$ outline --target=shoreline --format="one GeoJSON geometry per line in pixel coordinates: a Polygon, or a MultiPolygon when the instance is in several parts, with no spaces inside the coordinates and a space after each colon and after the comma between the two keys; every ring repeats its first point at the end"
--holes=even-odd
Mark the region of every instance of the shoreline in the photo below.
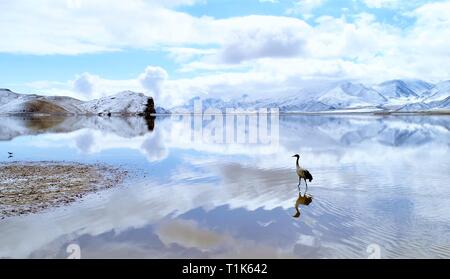
{"type": "Polygon", "coordinates": [[[38,213],[47,209],[68,205],[79,200],[86,195],[106,189],[122,185],[125,178],[129,173],[124,170],[104,164],[86,164],[74,162],[41,161],[33,162],[25,162],[13,161],[15,162],[0,163],[0,219],[28,214],[38,213]]]}
{"type": "MultiPolygon", "coordinates": [[[[60,117],[89,117],[112,118],[117,118],[140,117],[144,118],[163,117],[167,117],[173,115],[208,115],[225,114],[223,113],[234,115],[273,114],[270,112],[260,112],[256,110],[244,111],[240,112],[231,112],[221,111],[217,113],[193,112],[188,112],[153,113],[149,115],[135,114],[119,114],[115,113],[109,114],[85,114],[63,113],[0,113],[0,117],[53,117],[51,116],[60,117]]],[[[276,112],[280,115],[373,115],[377,116],[390,115],[450,115],[450,110],[430,111],[407,111],[403,112],[399,111],[353,111],[346,110],[344,111],[328,111],[310,112],[292,111],[276,112]]]]}

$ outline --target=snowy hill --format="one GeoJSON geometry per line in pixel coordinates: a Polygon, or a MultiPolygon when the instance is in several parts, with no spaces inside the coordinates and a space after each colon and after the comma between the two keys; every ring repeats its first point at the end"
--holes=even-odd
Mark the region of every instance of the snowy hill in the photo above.
{"type": "Polygon", "coordinates": [[[419,95],[410,88],[408,86],[405,81],[399,80],[390,80],[392,81],[387,81],[380,84],[373,88],[385,97],[391,100],[394,99],[410,100],[415,98],[419,98],[419,95]]]}
{"type": "Polygon", "coordinates": [[[89,115],[147,115],[155,112],[153,99],[143,94],[130,91],[126,91],[110,96],[86,102],[69,97],[61,96],[43,96],[31,94],[21,94],[15,93],[7,89],[0,89],[0,114],[56,114],[89,115]]]}
{"type": "Polygon", "coordinates": [[[331,111],[335,110],[335,108],[331,106],[325,104],[321,102],[307,101],[309,102],[302,102],[289,104],[287,103],[279,107],[280,111],[291,112],[314,112],[331,111]]]}
{"type": "Polygon", "coordinates": [[[154,114],[154,106],[153,99],[146,96],[142,93],[138,93],[130,91],[124,91],[117,94],[110,96],[86,102],[79,105],[82,110],[94,114],[110,114],[114,115],[115,114],[128,115],[144,113],[147,109],[147,105],[152,109],[154,114]]]}
{"type": "Polygon", "coordinates": [[[430,91],[429,97],[424,100],[424,101],[428,102],[435,101],[443,100],[448,97],[450,96],[450,80],[446,80],[448,81],[441,82],[435,85],[430,91]]]}
{"type": "Polygon", "coordinates": [[[420,80],[414,79],[416,80],[404,80],[403,83],[412,91],[420,97],[422,97],[428,93],[434,86],[433,84],[420,80]]]}
{"type": "Polygon", "coordinates": [[[440,101],[434,101],[425,103],[425,102],[414,103],[406,105],[397,110],[399,112],[420,112],[431,111],[429,112],[438,111],[450,111],[450,96],[445,99],[440,101]]]}
{"type": "Polygon", "coordinates": [[[449,109],[450,111],[450,97],[448,97],[445,99],[441,102],[440,101],[439,108],[444,109],[449,109]]]}
{"type": "Polygon", "coordinates": [[[19,94],[15,93],[8,89],[0,88],[0,105],[7,103],[17,98],[18,98],[19,94]]]}
{"type": "Polygon", "coordinates": [[[413,112],[426,111],[432,109],[432,106],[428,105],[430,104],[422,103],[411,103],[413,104],[408,104],[396,110],[398,112],[413,112]]]}
{"type": "Polygon", "coordinates": [[[372,106],[375,106],[386,103],[388,100],[383,96],[375,90],[368,88],[361,84],[356,84],[349,82],[345,82],[330,90],[326,92],[321,96],[318,100],[323,103],[338,109],[352,108],[372,106]]]}

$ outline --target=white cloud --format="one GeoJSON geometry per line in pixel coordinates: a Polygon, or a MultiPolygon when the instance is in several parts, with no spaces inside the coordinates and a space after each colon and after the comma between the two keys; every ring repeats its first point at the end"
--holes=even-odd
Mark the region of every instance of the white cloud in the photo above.
{"type": "Polygon", "coordinates": [[[167,72],[162,68],[160,67],[148,66],[145,70],[138,78],[143,87],[147,90],[153,93],[154,99],[158,100],[160,96],[161,90],[163,83],[167,80],[168,76],[167,72]]]}
{"type": "MultiPolygon", "coordinates": [[[[271,26],[258,27],[254,28],[247,28],[236,32],[231,36],[231,40],[224,44],[221,53],[221,60],[227,63],[239,63],[245,60],[249,60],[267,57],[289,57],[296,56],[302,53],[303,48],[306,42],[305,32],[310,29],[308,25],[301,21],[295,20],[285,20],[285,22],[280,22],[271,26]]],[[[275,20],[270,20],[271,24],[275,23],[275,20]]]]}
{"type": "Polygon", "coordinates": [[[203,36],[203,26],[209,26],[210,18],[196,18],[184,13],[174,11],[168,8],[176,5],[193,3],[193,1],[170,1],[162,6],[163,1],[145,1],[133,0],[129,1],[111,0],[97,0],[93,1],[81,0],[64,1],[46,0],[35,2],[20,0],[16,1],[2,1],[0,11],[0,35],[2,39],[0,43],[0,52],[43,54],[73,54],[120,50],[127,47],[140,48],[149,48],[164,44],[188,43],[194,41],[201,43],[207,43],[211,42],[210,36],[203,36]]]}
{"type": "MultiPolygon", "coordinates": [[[[37,3],[21,0],[2,4],[0,11],[0,38],[0,52],[13,53],[44,54],[75,54],[122,50],[127,48],[150,49],[165,47],[173,48],[194,43],[198,45],[226,45],[240,36],[245,37],[258,30],[260,34],[279,36],[273,32],[278,29],[285,33],[289,25],[295,26],[290,29],[290,33],[300,32],[307,26],[300,20],[286,17],[266,16],[249,16],[230,18],[217,20],[209,17],[196,17],[170,9],[156,1],[144,1],[132,0],[127,2],[116,0],[99,0],[93,1],[75,0],[65,3],[61,1],[47,0],[37,3]]],[[[282,45],[283,41],[274,40],[274,42],[282,45]]]]}
{"type": "Polygon", "coordinates": [[[189,61],[195,58],[201,57],[207,55],[215,54],[217,51],[216,49],[210,48],[205,49],[201,48],[183,47],[170,47],[165,50],[169,53],[169,56],[175,61],[179,63],[181,63],[189,61]]]}
{"type": "Polygon", "coordinates": [[[162,223],[157,229],[157,234],[159,238],[166,246],[170,246],[172,244],[177,244],[183,247],[196,248],[203,251],[207,251],[221,245],[225,244],[227,238],[215,232],[200,227],[197,222],[190,220],[184,220],[180,219],[162,223]]]}
{"type": "Polygon", "coordinates": [[[364,0],[364,3],[370,8],[396,8],[400,4],[400,0],[364,0]]]}
{"type": "Polygon", "coordinates": [[[167,157],[169,152],[168,149],[165,144],[165,140],[164,137],[161,132],[157,131],[155,131],[152,135],[145,138],[145,139],[140,147],[141,152],[144,154],[148,161],[152,162],[155,161],[161,160],[167,157]]]}
{"type": "Polygon", "coordinates": [[[73,82],[73,87],[75,91],[88,96],[92,94],[94,90],[94,87],[96,82],[99,78],[98,76],[92,75],[88,73],[84,73],[80,75],[77,75],[74,81],[73,82]]]}
{"type": "Polygon", "coordinates": [[[416,26],[421,26],[430,28],[437,27],[443,30],[448,31],[449,29],[450,15],[449,11],[450,7],[450,1],[446,1],[444,2],[429,3],[415,9],[410,15],[417,17],[417,22],[416,26]]]}
{"type": "Polygon", "coordinates": [[[297,14],[301,15],[306,18],[312,17],[311,12],[312,14],[313,10],[323,5],[325,1],[326,0],[297,0],[294,4],[294,6],[288,9],[287,9],[286,13],[289,14],[297,14]]]}
{"type": "Polygon", "coordinates": [[[163,1],[157,0],[152,0],[148,2],[152,2],[169,7],[186,6],[191,6],[197,4],[205,4],[206,2],[206,0],[167,0],[163,1]]]}
{"type": "Polygon", "coordinates": [[[6,9],[0,9],[0,28],[0,52],[55,53],[75,53],[105,50],[124,49],[128,47],[164,50],[179,64],[178,72],[183,73],[189,72],[189,78],[169,79],[165,69],[150,67],[137,77],[127,80],[111,80],[88,74],[82,74],[65,85],[49,81],[30,83],[30,87],[37,88],[47,94],[64,94],[85,99],[97,98],[124,90],[143,91],[160,99],[159,104],[169,103],[175,105],[195,95],[205,95],[239,96],[243,94],[258,95],[298,91],[300,81],[311,79],[357,79],[374,82],[395,78],[419,78],[431,81],[450,79],[450,50],[447,39],[450,35],[450,1],[426,4],[406,14],[416,20],[406,29],[378,21],[375,16],[367,13],[341,17],[323,16],[316,18],[314,24],[309,24],[300,19],[282,16],[247,16],[218,19],[207,17],[196,17],[172,10],[153,1],[132,1],[126,4],[122,1],[110,1],[107,12],[102,8],[105,2],[80,0],[71,11],[56,2],[46,0],[47,6],[30,4],[28,8],[20,1],[1,3],[6,9]]]}

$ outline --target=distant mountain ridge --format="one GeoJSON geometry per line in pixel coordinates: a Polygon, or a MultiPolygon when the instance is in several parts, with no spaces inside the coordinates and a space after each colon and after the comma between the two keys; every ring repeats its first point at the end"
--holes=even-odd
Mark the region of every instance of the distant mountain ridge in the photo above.
{"type": "MultiPolygon", "coordinates": [[[[450,80],[434,84],[419,80],[390,80],[371,86],[347,81],[337,82],[333,85],[324,89],[316,90],[313,87],[308,90],[301,90],[296,94],[281,97],[258,99],[250,99],[245,95],[241,97],[225,101],[219,98],[208,98],[202,99],[202,104],[203,110],[210,108],[222,110],[230,108],[255,109],[277,107],[282,112],[446,112],[450,112],[449,100],[450,94],[450,80]]],[[[198,97],[194,97],[185,104],[171,109],[172,113],[182,110],[194,110],[194,101],[201,99],[198,97]]]]}
{"type": "Polygon", "coordinates": [[[0,114],[44,113],[49,114],[104,115],[143,115],[193,112],[195,103],[201,99],[202,111],[210,109],[224,111],[228,108],[251,110],[256,110],[262,108],[278,108],[280,112],[293,113],[326,113],[371,112],[400,113],[423,112],[450,113],[450,80],[434,84],[420,80],[401,80],[397,79],[383,82],[375,85],[369,85],[348,81],[333,82],[326,86],[318,86],[300,90],[294,94],[268,98],[251,98],[245,94],[239,97],[230,99],[193,97],[183,105],[172,107],[156,107],[152,98],[140,93],[129,91],[120,92],[114,95],[86,102],[69,97],[57,96],[44,96],[28,94],[19,94],[7,89],[0,89],[0,114]]]}

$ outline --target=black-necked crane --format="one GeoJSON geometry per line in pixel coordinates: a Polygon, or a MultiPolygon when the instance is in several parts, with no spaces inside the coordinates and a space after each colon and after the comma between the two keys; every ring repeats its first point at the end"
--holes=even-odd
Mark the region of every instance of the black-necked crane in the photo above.
{"type": "Polygon", "coordinates": [[[300,192],[301,179],[304,179],[306,186],[305,194],[307,191],[308,185],[306,180],[309,180],[310,183],[313,179],[312,175],[311,174],[308,170],[302,168],[299,164],[299,160],[300,156],[299,154],[296,154],[291,157],[295,157],[297,158],[296,163],[296,172],[299,178],[299,181],[298,188],[300,192]]]}

